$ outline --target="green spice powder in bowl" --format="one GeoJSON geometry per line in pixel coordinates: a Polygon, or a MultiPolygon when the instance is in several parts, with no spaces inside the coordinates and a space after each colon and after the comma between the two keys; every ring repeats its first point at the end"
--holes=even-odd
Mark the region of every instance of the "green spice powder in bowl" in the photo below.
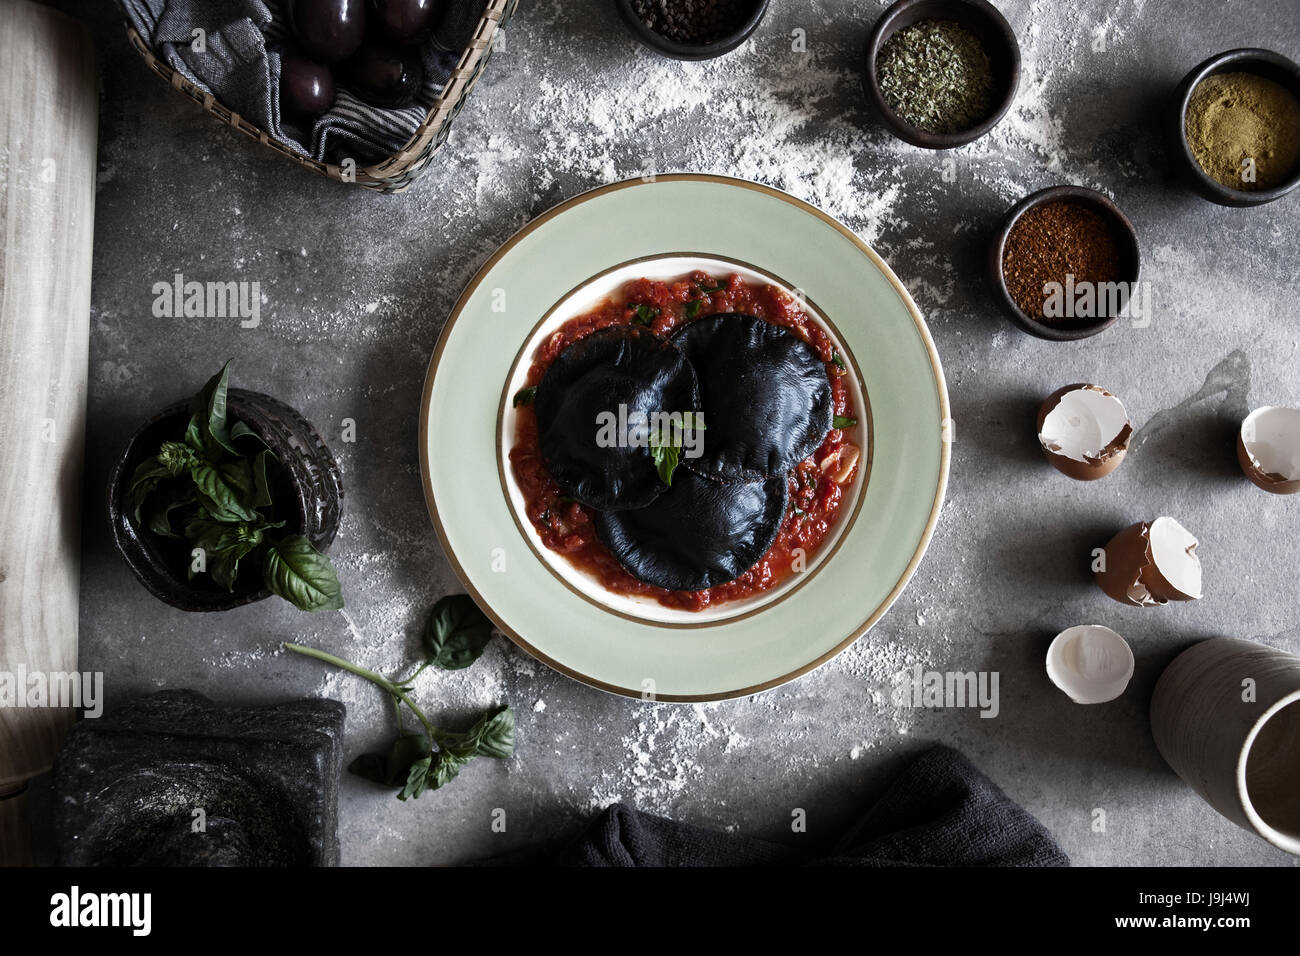
{"type": "Polygon", "coordinates": [[[1265,77],[1248,72],[1209,75],[1193,92],[1185,120],[1188,140],[1198,164],[1217,181],[1230,188],[1248,191],[1272,189],[1286,182],[1300,165],[1300,100],[1282,85],[1265,77]]]}
{"type": "Polygon", "coordinates": [[[1172,139],[1175,155],[1180,157],[1191,186],[1204,197],[1227,206],[1257,206],[1279,198],[1300,185],[1300,66],[1279,54],[1260,49],[1239,49],[1220,54],[1200,64],[1183,81],[1176,96],[1172,139]]]}
{"type": "Polygon", "coordinates": [[[1011,107],[1019,81],[1020,59],[1018,43],[1010,25],[987,0],[899,0],[886,11],[873,30],[867,46],[867,92],[883,123],[900,139],[922,148],[943,149],[964,145],[988,132],[1011,107]]]}

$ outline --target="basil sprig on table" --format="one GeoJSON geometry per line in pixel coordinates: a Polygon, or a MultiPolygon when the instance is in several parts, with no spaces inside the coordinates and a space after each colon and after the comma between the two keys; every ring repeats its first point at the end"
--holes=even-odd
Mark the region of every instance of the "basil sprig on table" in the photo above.
{"type": "MultiPolygon", "coordinates": [[[[191,401],[191,418],[180,441],[163,441],[157,454],[138,465],[126,490],[125,503],[135,525],[163,538],[186,539],[192,548],[203,551],[205,569],[217,585],[232,592],[241,573],[256,567],[269,590],[305,611],[336,610],[345,606],[334,565],[301,534],[284,534],[285,520],[278,520],[268,472],[278,461],[260,437],[242,421],[230,421],[227,412],[229,360],[191,401]]],[[[196,573],[192,560],[187,568],[190,580],[196,573]]]]}
{"type": "Polygon", "coordinates": [[[445,731],[434,726],[423,711],[410,697],[413,680],[429,667],[448,670],[467,668],[481,656],[492,636],[493,625],[467,594],[445,596],[434,605],[421,639],[424,661],[409,675],[391,679],[326,652],[286,642],[285,649],[329,663],[368,680],[389,694],[398,720],[398,734],[386,753],[361,754],[348,767],[350,773],[388,787],[398,788],[397,798],[403,800],[446,785],[457,776],[463,766],[476,757],[507,758],[514,753],[515,723],[513,711],[505,705],[486,710],[465,731],[445,731]],[[407,732],[403,719],[403,707],[413,714],[421,727],[415,732],[407,732]]]}

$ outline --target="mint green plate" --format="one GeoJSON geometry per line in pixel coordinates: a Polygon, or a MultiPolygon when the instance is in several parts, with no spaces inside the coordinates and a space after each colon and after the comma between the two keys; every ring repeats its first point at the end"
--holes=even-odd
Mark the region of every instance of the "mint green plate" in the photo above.
{"type": "Polygon", "coordinates": [[[725,177],[683,174],[611,184],[569,200],[534,220],[504,244],[470,282],[449,317],[429,366],[420,417],[420,458],[426,501],[440,540],[464,586],[504,633],[537,659],[576,679],[609,692],[664,701],[706,701],[753,694],[798,677],[828,660],[866,632],[888,609],[915,570],[930,539],[942,501],[949,461],[947,393],[938,357],[919,310],[886,264],[845,226],[806,203],[769,187],[725,177]],[[857,435],[864,456],[835,530],[802,573],[771,593],[694,616],[611,595],[543,547],[517,511],[518,496],[506,458],[513,433],[511,398],[539,341],[564,320],[594,305],[627,278],[679,276],[698,263],[717,269],[719,262],[748,276],[772,282],[802,297],[808,309],[827,326],[848,363],[854,405],[866,415],[857,435]]]}

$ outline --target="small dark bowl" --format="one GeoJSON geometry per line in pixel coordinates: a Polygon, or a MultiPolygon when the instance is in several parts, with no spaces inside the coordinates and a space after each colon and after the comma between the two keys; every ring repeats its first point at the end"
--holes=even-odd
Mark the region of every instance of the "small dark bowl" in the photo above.
{"type": "Polygon", "coordinates": [[[736,31],[709,44],[681,44],[669,39],[649,28],[641,21],[632,6],[631,0],[615,0],[615,4],[627,27],[643,44],[666,57],[687,61],[696,61],[714,58],[729,53],[741,45],[755,30],[767,11],[769,0],[753,0],[753,10],[736,31]]]}
{"type": "Polygon", "coordinates": [[[962,146],[982,136],[994,127],[1011,107],[1018,87],[1021,61],[1018,41],[1014,31],[1000,12],[986,0],[896,0],[877,21],[868,39],[866,50],[866,86],[869,99],[884,124],[895,136],[915,146],[930,149],[947,149],[962,146]],[[959,23],[979,39],[989,57],[996,93],[994,111],[978,125],[959,132],[943,134],[926,131],[907,122],[890,108],[879,85],[876,64],[881,48],[898,31],[926,19],[952,20],[959,23]]]}
{"type": "Polygon", "coordinates": [[[1240,48],[1221,53],[1206,60],[1193,69],[1178,86],[1171,109],[1170,136],[1174,155],[1179,158],[1185,176],[1192,188],[1204,198],[1221,205],[1233,207],[1252,207],[1272,202],[1300,186],[1300,163],[1286,182],[1270,189],[1256,190],[1241,190],[1227,187],[1211,176],[1200,166],[1187,140],[1185,119],[1190,100],[1196,87],[1209,76],[1229,72],[1244,72],[1256,74],[1272,80],[1287,88],[1300,100],[1300,65],[1275,52],[1256,48],[1240,48]]]}
{"type": "MultiPolygon", "coordinates": [[[[265,586],[224,591],[206,575],[187,581],[188,543],[161,538],[134,526],[122,505],[126,486],[139,463],[154,453],[163,440],[179,440],[190,417],[189,402],[181,402],[160,411],[133,434],[111,470],[107,492],[108,517],[115,546],[138,579],[156,598],[185,611],[224,611],[267,598],[272,594],[265,586]]],[[[303,534],[322,553],[335,538],[342,512],[343,487],[337,462],[321,437],[297,411],[267,395],[239,389],[228,390],[228,415],[244,422],[263,439],[279,461],[279,487],[273,489],[277,501],[293,500],[284,532],[303,534]]]]}
{"type": "Polygon", "coordinates": [[[1083,318],[1059,320],[1050,324],[1031,317],[1020,308],[1008,291],[1003,272],[1003,255],[1008,237],[1021,216],[1031,208],[1054,201],[1071,200],[1086,203],[1109,219],[1126,248],[1122,249],[1124,260],[1120,281],[1136,282],[1140,276],[1141,258],[1136,231],[1130,220],[1109,198],[1098,192],[1084,187],[1064,185],[1044,189],[1027,196],[1010,210],[992,245],[989,259],[990,277],[999,303],[1009,318],[1024,331],[1039,338],[1055,341],[1072,341],[1096,335],[1116,322],[1120,316],[1114,315],[1098,318],[1083,318]]]}

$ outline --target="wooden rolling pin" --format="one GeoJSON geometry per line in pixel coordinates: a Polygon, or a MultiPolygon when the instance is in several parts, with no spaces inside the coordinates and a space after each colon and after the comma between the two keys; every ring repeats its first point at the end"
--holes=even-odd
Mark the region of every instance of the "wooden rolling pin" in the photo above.
{"type": "Polygon", "coordinates": [[[30,862],[31,844],[23,792],[29,779],[48,770],[76,711],[67,707],[25,706],[33,674],[38,682],[77,670],[81,477],[84,442],[97,130],[97,85],[92,42],[83,25],[65,15],[27,0],[0,0],[0,235],[0,682],[8,680],[9,694],[0,683],[0,835],[0,865],[30,862]]]}

